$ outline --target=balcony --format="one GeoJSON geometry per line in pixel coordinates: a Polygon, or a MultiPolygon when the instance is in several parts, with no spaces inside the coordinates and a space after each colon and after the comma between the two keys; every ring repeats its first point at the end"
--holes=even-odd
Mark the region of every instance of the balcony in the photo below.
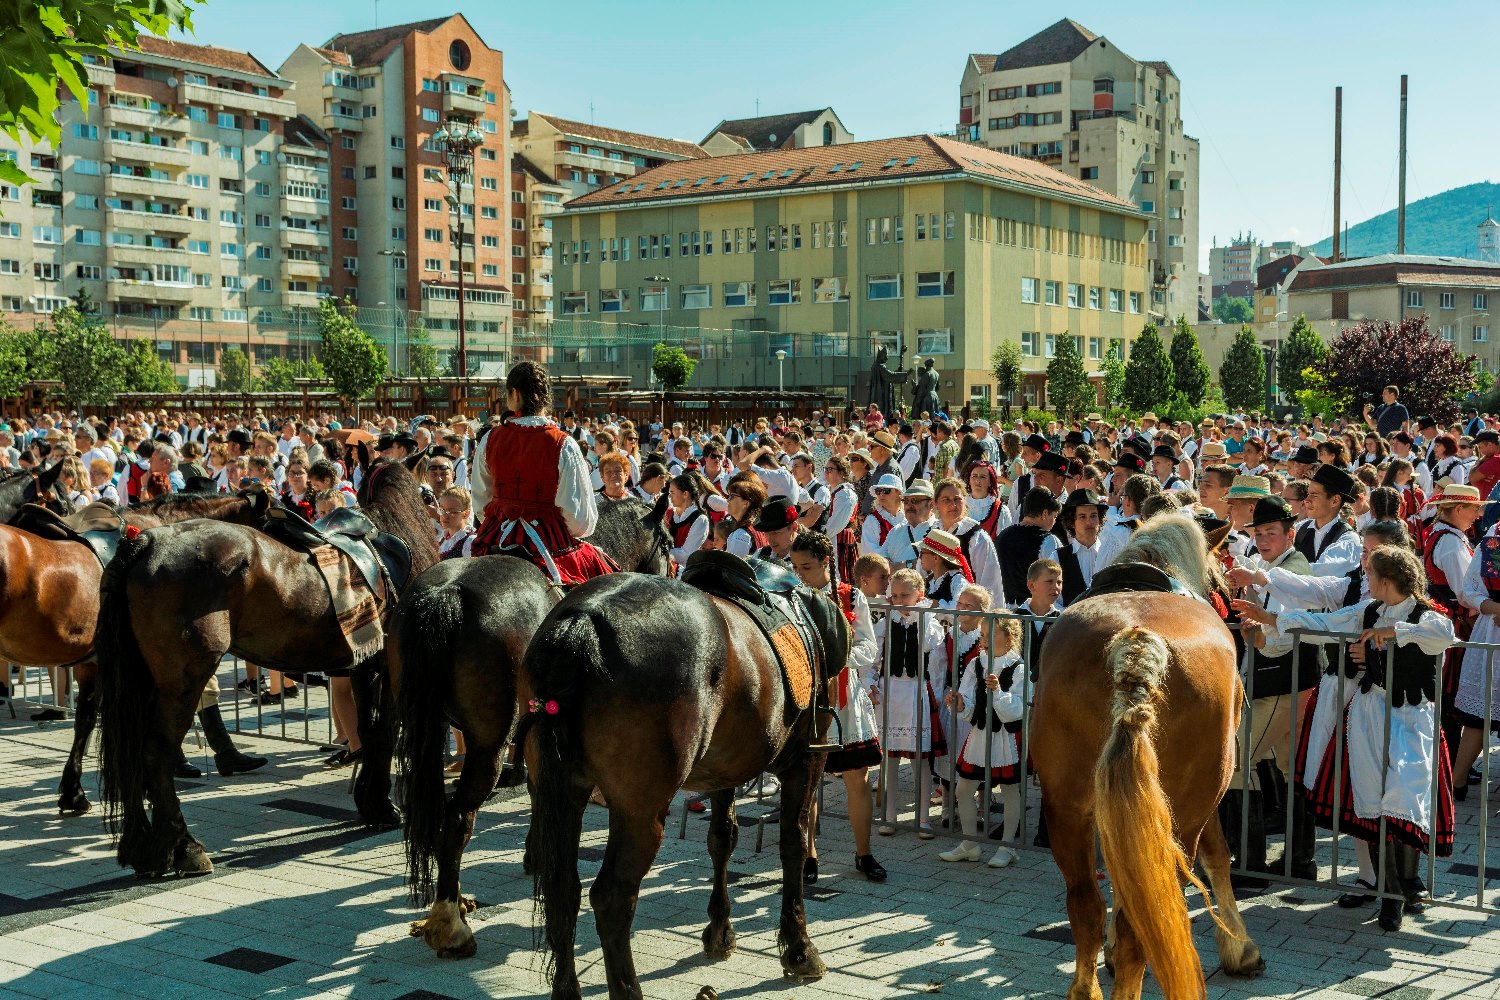
{"type": "Polygon", "coordinates": [[[116,74],[112,65],[107,62],[103,64],[85,63],[85,70],[88,83],[91,87],[98,87],[108,90],[114,90],[116,79],[116,74]]]}
{"type": "Polygon", "coordinates": [[[309,279],[318,280],[327,278],[329,271],[328,264],[320,261],[301,260],[284,258],[281,265],[281,275],[284,280],[292,280],[309,279]]]}
{"type": "Polygon", "coordinates": [[[330,238],[328,232],[290,227],[282,227],[282,247],[292,247],[314,249],[328,251],[330,244],[330,238]]]}
{"type": "Polygon", "coordinates": [[[477,118],[485,116],[489,112],[490,107],[481,94],[462,93],[445,90],[443,97],[443,109],[445,113],[452,113],[477,118]]]}
{"type": "Polygon", "coordinates": [[[325,127],[346,132],[358,133],[363,131],[363,120],[358,117],[345,115],[334,112],[330,112],[326,117],[325,127]]]}
{"type": "Polygon", "coordinates": [[[623,177],[634,176],[640,168],[627,159],[616,159],[605,156],[598,156],[580,152],[572,152],[564,148],[558,152],[559,163],[588,171],[617,174],[623,177]]]}
{"type": "Polygon", "coordinates": [[[168,131],[184,133],[189,130],[189,122],[187,118],[174,112],[158,111],[120,105],[106,104],[103,109],[105,126],[125,128],[131,127],[148,129],[154,131],[168,131]]]}
{"type": "Polygon", "coordinates": [[[327,200],[319,200],[295,196],[282,195],[280,199],[280,211],[282,215],[295,215],[316,218],[325,218],[329,212],[329,204],[327,200]]]}
{"type": "Polygon", "coordinates": [[[147,163],[158,166],[184,168],[189,165],[193,154],[186,148],[110,139],[106,145],[106,154],[114,162],[125,161],[147,163]]]}
{"type": "Polygon", "coordinates": [[[261,117],[292,118],[297,114],[294,102],[278,98],[264,97],[255,94],[217,87],[183,82],[179,91],[181,103],[193,103],[261,117]]]}
{"type": "Polygon", "coordinates": [[[288,183],[302,183],[325,186],[329,183],[329,174],[327,168],[319,168],[293,164],[282,164],[279,171],[280,181],[284,185],[288,183]]]}
{"type": "Polygon", "coordinates": [[[158,179],[111,173],[105,177],[105,193],[110,196],[141,196],[154,199],[163,197],[181,199],[188,198],[188,192],[179,181],[171,179],[158,179]]]}
{"type": "Polygon", "coordinates": [[[156,212],[109,209],[107,215],[111,229],[137,230],[175,235],[183,235],[191,233],[194,226],[201,224],[187,215],[156,212]]]}
{"type": "Polygon", "coordinates": [[[181,284],[169,284],[123,279],[112,279],[107,282],[108,299],[112,301],[124,300],[163,303],[184,304],[191,301],[194,290],[193,286],[181,284]]]}
{"type": "Polygon", "coordinates": [[[549,225],[544,225],[536,224],[531,227],[532,237],[535,244],[550,246],[553,242],[553,228],[549,225]]]}
{"type": "Polygon", "coordinates": [[[319,304],[322,297],[315,291],[282,291],[281,296],[283,305],[288,308],[303,308],[315,310],[319,308],[319,304]]]}
{"type": "Polygon", "coordinates": [[[183,263],[186,255],[186,249],[182,247],[176,248],[118,244],[106,247],[106,267],[150,266],[161,263],[183,263]]]}

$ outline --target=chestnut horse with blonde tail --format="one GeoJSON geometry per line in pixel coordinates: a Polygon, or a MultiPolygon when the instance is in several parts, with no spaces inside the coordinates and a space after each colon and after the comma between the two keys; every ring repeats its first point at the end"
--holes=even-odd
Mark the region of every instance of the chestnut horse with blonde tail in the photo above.
{"type": "Polygon", "coordinates": [[[1232,777],[1242,695],[1232,635],[1207,598],[1215,583],[1202,530],[1190,519],[1162,514],[1141,527],[1117,561],[1150,563],[1183,584],[1192,594],[1143,591],[1111,593],[1108,600],[1083,599],[1066,610],[1049,631],[1041,652],[1030,748],[1043,791],[1052,851],[1067,884],[1067,908],[1076,947],[1076,968],[1068,1000],[1096,1000],[1102,996],[1095,968],[1106,930],[1104,901],[1095,877],[1096,831],[1114,892],[1112,960],[1115,998],[1139,998],[1148,964],[1167,1000],[1187,1000],[1205,995],[1204,972],[1192,939],[1183,882],[1192,882],[1208,899],[1208,891],[1192,871],[1199,853],[1213,892],[1217,950],[1226,973],[1257,976],[1265,966],[1239,915],[1230,886],[1230,856],[1216,811],[1232,777]]]}

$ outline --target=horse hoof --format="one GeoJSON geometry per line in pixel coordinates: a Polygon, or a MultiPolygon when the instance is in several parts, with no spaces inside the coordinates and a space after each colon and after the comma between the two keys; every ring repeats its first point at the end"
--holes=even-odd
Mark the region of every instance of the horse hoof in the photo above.
{"type": "Polygon", "coordinates": [[[719,959],[726,959],[733,955],[736,945],[736,932],[727,924],[720,928],[711,925],[705,929],[702,936],[705,954],[711,957],[719,959]]]}
{"type": "Polygon", "coordinates": [[[411,924],[410,935],[420,937],[441,958],[459,959],[472,957],[476,953],[477,947],[472,933],[463,917],[465,910],[461,904],[450,901],[440,900],[433,903],[428,916],[411,924]]]}
{"type": "Polygon", "coordinates": [[[185,877],[193,877],[211,874],[215,867],[201,844],[194,842],[184,848],[179,848],[174,853],[172,868],[178,874],[185,877]]]}
{"type": "Polygon", "coordinates": [[[809,948],[802,956],[795,956],[791,953],[783,954],[782,963],[785,975],[791,978],[799,980],[816,980],[822,978],[826,973],[826,967],[817,953],[814,949],[809,948]]]}
{"type": "Polygon", "coordinates": [[[461,896],[459,901],[462,911],[466,914],[474,912],[478,907],[476,896],[461,896]]]}
{"type": "Polygon", "coordinates": [[[402,815],[388,800],[369,809],[360,809],[360,816],[365,827],[380,830],[396,829],[402,825],[402,815]]]}
{"type": "Polygon", "coordinates": [[[59,799],[58,807],[61,814],[78,816],[88,813],[92,807],[85,794],[80,790],[75,794],[65,795],[59,799]]]}

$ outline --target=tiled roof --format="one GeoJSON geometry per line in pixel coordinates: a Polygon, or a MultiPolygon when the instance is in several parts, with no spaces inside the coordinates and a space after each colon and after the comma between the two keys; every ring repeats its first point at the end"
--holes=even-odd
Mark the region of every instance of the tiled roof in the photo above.
{"type": "Polygon", "coordinates": [[[521,171],[529,175],[537,182],[550,185],[556,182],[543,170],[521,153],[512,153],[512,169],[521,171]]]}
{"type": "Polygon", "coordinates": [[[1175,73],[1166,61],[1148,61],[1143,61],[1142,65],[1149,67],[1159,75],[1176,77],[1175,73]]]}
{"type": "Polygon", "coordinates": [[[348,53],[332,49],[313,47],[314,51],[335,65],[352,66],[352,59],[348,53]]]}
{"type": "MultiPolygon", "coordinates": [[[[247,52],[170,40],[143,33],[138,36],[139,49],[146,54],[209,66],[231,71],[274,78],[277,74],[247,52]]],[[[128,50],[121,54],[128,59],[130,54],[128,50]]]]}
{"type": "Polygon", "coordinates": [[[1330,264],[1308,265],[1299,270],[1290,287],[1291,291],[1299,292],[1323,289],[1404,283],[1419,284],[1442,284],[1500,286],[1500,264],[1466,258],[1443,256],[1382,254],[1330,264]]]}
{"type": "Polygon", "coordinates": [[[333,36],[319,48],[340,50],[349,54],[355,64],[366,64],[377,60],[390,45],[412,33],[430,33],[443,25],[455,14],[441,17],[352,33],[343,33],[333,36]]]}
{"type": "Polygon", "coordinates": [[[1057,64],[1071,62],[1100,37],[1071,19],[1064,18],[999,55],[972,54],[973,58],[983,73],[1057,64]]]}
{"type": "Polygon", "coordinates": [[[1292,254],[1278,258],[1260,266],[1257,270],[1255,286],[1257,290],[1268,290],[1281,283],[1285,276],[1301,264],[1304,259],[1301,255],[1292,254]]]}
{"type": "Polygon", "coordinates": [[[695,158],[707,156],[706,152],[696,144],[679,140],[663,138],[564,119],[554,115],[533,111],[529,113],[551,124],[565,134],[615,145],[626,146],[657,152],[676,157],[695,158]]]}
{"type": "Polygon", "coordinates": [[[821,109],[742,119],[721,121],[702,142],[718,133],[745,140],[752,149],[765,150],[783,147],[796,128],[812,122],[830,108],[821,109]]]}
{"type": "Polygon", "coordinates": [[[901,138],[730,155],[667,163],[643,172],[622,183],[591,192],[570,201],[568,207],[593,208],[696,197],[874,182],[893,177],[914,178],[964,173],[1037,193],[1087,201],[1108,209],[1139,214],[1139,207],[1039,162],[940,137],[919,135],[901,138]]]}

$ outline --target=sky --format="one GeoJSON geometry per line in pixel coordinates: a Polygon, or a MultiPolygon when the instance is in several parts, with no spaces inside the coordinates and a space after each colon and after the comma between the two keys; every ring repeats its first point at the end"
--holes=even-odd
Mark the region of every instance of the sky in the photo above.
{"type": "Polygon", "coordinates": [[[1208,248],[1241,234],[1314,243],[1331,233],[1334,87],[1344,86],[1343,212],[1350,226],[1396,206],[1399,76],[1410,74],[1408,202],[1500,174],[1500,132],[1489,104],[1500,18],[1497,0],[1432,0],[1416,5],[1388,0],[1266,0],[1229,6],[1213,0],[1186,0],[1160,5],[1079,0],[1065,7],[1005,3],[814,0],[731,3],[720,0],[570,0],[565,4],[488,0],[461,8],[414,0],[210,0],[195,13],[195,41],[250,51],[274,70],[301,40],[318,45],[332,35],[462,11],[489,45],[504,52],[505,73],[519,117],[531,109],[630,130],[698,142],[723,118],[764,114],[832,106],[857,140],[953,129],[960,81],[969,52],[998,53],[1067,15],[1137,59],[1167,60],[1182,81],[1184,130],[1200,140],[1200,266],[1207,271],[1208,248]]]}

